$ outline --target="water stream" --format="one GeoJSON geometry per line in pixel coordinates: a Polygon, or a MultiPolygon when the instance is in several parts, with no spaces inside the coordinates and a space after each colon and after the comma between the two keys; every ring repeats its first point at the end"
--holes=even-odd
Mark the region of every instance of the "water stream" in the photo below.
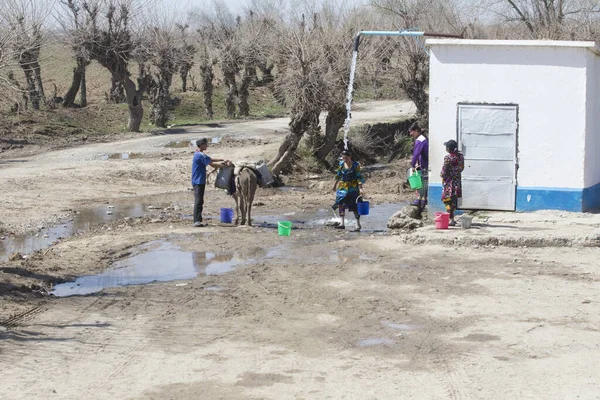
{"type": "Polygon", "coordinates": [[[355,50],[352,55],[351,68],[349,82],[348,86],[346,108],[347,114],[346,119],[344,123],[344,147],[347,151],[348,147],[348,135],[350,127],[351,111],[351,106],[353,98],[354,84],[354,79],[355,75],[358,52],[355,50]]]}

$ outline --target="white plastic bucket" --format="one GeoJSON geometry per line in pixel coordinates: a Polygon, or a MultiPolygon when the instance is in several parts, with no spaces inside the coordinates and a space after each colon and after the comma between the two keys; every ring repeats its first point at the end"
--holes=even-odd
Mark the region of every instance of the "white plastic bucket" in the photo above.
{"type": "Polygon", "coordinates": [[[464,229],[470,229],[472,225],[472,221],[473,217],[472,216],[462,215],[460,218],[461,223],[461,227],[464,229]]]}
{"type": "Polygon", "coordinates": [[[264,186],[271,185],[274,181],[274,180],[270,172],[266,163],[262,162],[258,164],[257,163],[256,167],[262,177],[262,182],[264,186]]]}

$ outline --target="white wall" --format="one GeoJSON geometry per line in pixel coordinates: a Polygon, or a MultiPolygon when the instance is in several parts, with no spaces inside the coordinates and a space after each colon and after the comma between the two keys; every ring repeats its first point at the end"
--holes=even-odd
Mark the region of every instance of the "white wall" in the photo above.
{"type": "Polygon", "coordinates": [[[592,187],[600,182],[600,99],[597,97],[600,96],[600,57],[590,52],[587,57],[588,61],[587,110],[586,146],[585,163],[585,187],[592,187]]]}
{"type": "Polygon", "coordinates": [[[528,187],[559,187],[584,188],[584,155],[586,120],[586,69],[590,50],[585,47],[560,47],[544,45],[536,46],[521,46],[512,41],[500,46],[496,40],[493,45],[479,45],[470,40],[467,44],[450,44],[458,41],[428,40],[431,52],[430,81],[430,147],[431,183],[441,183],[439,174],[445,153],[443,142],[457,135],[457,103],[478,103],[515,104],[519,106],[518,157],[519,162],[518,185],[528,187]]]}

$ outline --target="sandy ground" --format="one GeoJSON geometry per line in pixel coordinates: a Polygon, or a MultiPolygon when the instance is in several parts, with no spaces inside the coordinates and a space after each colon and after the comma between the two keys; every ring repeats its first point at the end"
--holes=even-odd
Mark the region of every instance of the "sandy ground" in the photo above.
{"type": "MultiPolygon", "coordinates": [[[[366,187],[373,203],[373,228],[360,233],[342,232],[308,221],[325,217],[319,213],[331,203],[328,177],[315,177],[305,190],[259,190],[255,212],[255,227],[228,227],[213,221],[207,229],[190,227],[189,150],[184,148],[165,148],[163,144],[205,136],[232,136],[209,152],[235,160],[267,158],[275,152],[287,121],[271,120],[76,148],[47,154],[1,169],[0,186],[6,206],[0,212],[5,231],[26,232],[88,206],[115,204],[122,198],[174,191],[189,197],[140,218],[122,218],[90,229],[22,259],[0,265],[0,399],[392,399],[600,399],[600,311],[597,216],[550,212],[528,214],[478,213],[472,230],[435,231],[430,225],[411,233],[380,232],[377,210],[387,210],[385,203],[405,201],[410,195],[400,190],[402,163],[370,172],[366,187]],[[132,267],[132,275],[169,276],[169,281],[110,288],[85,296],[59,297],[48,295],[51,285],[121,267],[132,267]],[[284,217],[296,221],[291,237],[279,237],[272,223],[284,217]],[[103,160],[104,154],[140,154],[128,160],[103,160]]],[[[355,120],[394,118],[404,104],[368,104],[354,115],[355,120]]],[[[131,276],[100,275],[96,280],[62,286],[67,291],[79,291],[90,285],[113,286],[125,283],[131,276]]],[[[221,191],[209,190],[207,215],[216,216],[220,207],[232,203],[221,191]]]]}

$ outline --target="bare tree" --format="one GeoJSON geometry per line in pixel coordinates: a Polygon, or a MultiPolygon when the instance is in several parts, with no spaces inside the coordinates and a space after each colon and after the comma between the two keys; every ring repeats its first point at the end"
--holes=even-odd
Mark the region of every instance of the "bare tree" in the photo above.
{"type": "Polygon", "coordinates": [[[85,23],[82,28],[83,42],[90,59],[96,61],[110,72],[113,91],[121,85],[124,89],[129,110],[129,116],[128,131],[139,131],[143,115],[142,94],[146,89],[149,82],[145,79],[138,79],[138,85],[133,81],[129,69],[129,63],[138,42],[132,32],[132,19],[140,8],[145,5],[142,1],[130,0],[88,0],[81,4],[85,13],[85,23]]]}
{"type": "Polygon", "coordinates": [[[44,39],[42,23],[47,15],[47,9],[42,4],[21,0],[5,0],[0,9],[3,21],[10,33],[11,40],[7,43],[11,46],[10,53],[25,75],[27,91],[29,98],[29,102],[34,109],[39,109],[41,104],[45,104],[45,97],[40,64],[40,54],[44,39]]]}
{"type": "Polygon", "coordinates": [[[20,83],[16,80],[12,68],[17,67],[16,62],[16,58],[13,52],[13,48],[12,44],[14,36],[14,32],[8,28],[6,19],[0,18],[0,89],[2,90],[3,96],[0,103],[8,103],[12,112],[18,112],[27,108],[29,100],[26,90],[22,90],[20,83]]]}
{"type": "Polygon", "coordinates": [[[87,107],[86,70],[91,61],[84,42],[86,38],[83,18],[82,13],[82,5],[84,0],[61,0],[60,4],[69,17],[65,18],[62,12],[58,19],[64,30],[66,39],[73,52],[75,57],[76,65],[73,70],[73,75],[72,82],[68,90],[63,99],[63,107],[74,107],[76,96],[80,92],[80,107],[87,107]]]}
{"type": "Polygon", "coordinates": [[[179,57],[177,61],[180,77],[182,81],[182,92],[187,92],[187,82],[189,74],[194,64],[194,57],[197,51],[197,47],[189,43],[189,24],[175,24],[180,31],[181,43],[182,48],[179,52],[179,57]]]}
{"type": "Polygon", "coordinates": [[[201,39],[200,42],[201,49],[200,56],[200,68],[202,80],[202,89],[205,112],[209,119],[212,120],[214,115],[213,106],[213,95],[214,87],[213,83],[214,77],[214,66],[217,62],[212,56],[207,44],[206,41],[201,39]]]}
{"type": "MultiPolygon", "coordinates": [[[[393,30],[418,29],[422,31],[451,33],[459,35],[464,33],[468,26],[468,21],[457,19],[458,15],[455,8],[456,4],[450,1],[438,0],[371,0],[372,7],[388,17],[387,23],[393,30]]],[[[382,54],[381,57],[395,58],[399,67],[396,69],[400,88],[415,105],[417,110],[417,117],[424,127],[428,125],[428,110],[429,106],[427,90],[429,83],[429,58],[421,42],[413,38],[403,37],[394,42],[394,46],[387,47],[388,55],[382,54]]]]}
{"type": "Polygon", "coordinates": [[[525,37],[545,39],[589,39],[589,19],[596,19],[600,9],[600,2],[593,0],[503,0],[501,1],[493,1],[490,5],[497,14],[506,22],[520,24],[526,28],[525,37]]]}
{"type": "Polygon", "coordinates": [[[150,121],[159,127],[166,127],[169,117],[169,109],[171,101],[170,92],[173,76],[178,71],[182,53],[185,49],[180,39],[179,33],[175,28],[175,24],[167,22],[163,23],[157,21],[142,33],[143,41],[137,47],[133,55],[140,65],[140,77],[147,82],[150,101],[152,105],[150,116],[150,121]]]}
{"type": "Polygon", "coordinates": [[[277,156],[269,162],[274,174],[278,174],[288,167],[303,137],[306,137],[306,145],[313,153],[317,160],[323,162],[327,154],[334,148],[338,133],[343,124],[346,115],[345,108],[345,96],[350,66],[352,39],[357,27],[349,23],[345,16],[333,7],[325,3],[320,9],[300,16],[291,26],[279,33],[275,48],[278,54],[275,59],[283,61],[277,64],[278,73],[274,81],[282,92],[291,114],[290,131],[279,149],[277,156]],[[322,111],[328,111],[324,136],[319,125],[319,118],[322,111]]]}

